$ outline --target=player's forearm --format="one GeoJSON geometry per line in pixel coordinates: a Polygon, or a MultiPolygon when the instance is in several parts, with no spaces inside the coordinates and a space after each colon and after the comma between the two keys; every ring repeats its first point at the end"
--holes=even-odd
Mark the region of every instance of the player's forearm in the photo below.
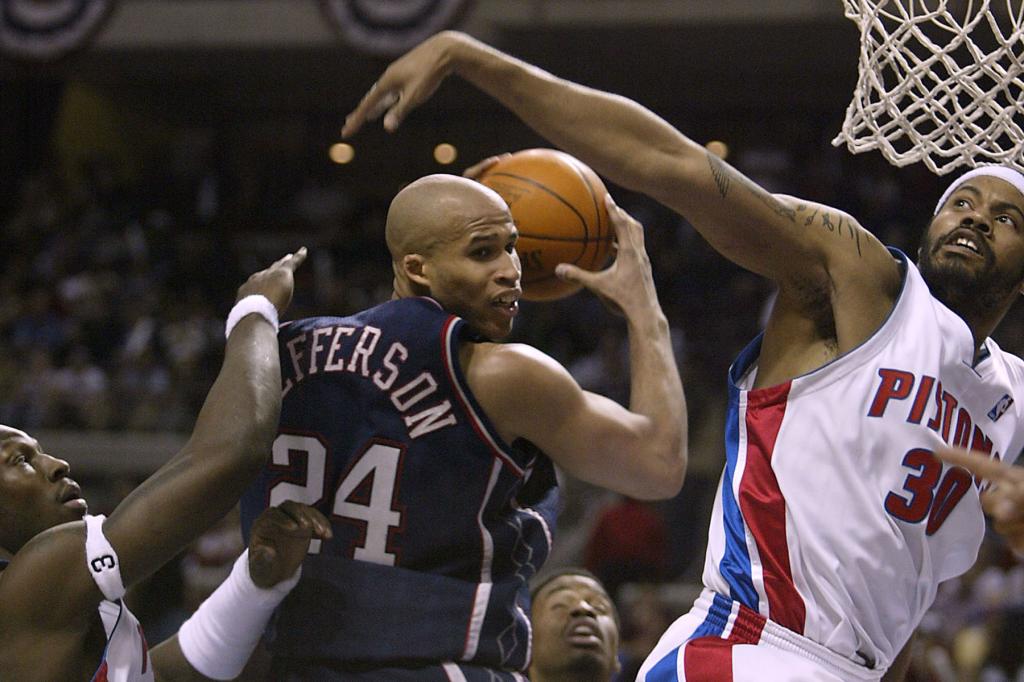
{"type": "Polygon", "coordinates": [[[619,185],[646,193],[683,213],[687,212],[688,195],[678,190],[688,168],[700,168],[704,150],[652,112],[629,99],[583,86],[557,77],[539,68],[514,58],[466,36],[453,37],[450,53],[450,69],[497,100],[541,135],[619,185]]]}
{"type": "Polygon", "coordinates": [[[222,459],[226,465],[234,464],[249,471],[256,471],[265,461],[277,424],[280,408],[281,383],[276,330],[258,315],[249,315],[236,326],[227,342],[223,364],[199,414],[186,452],[203,452],[202,457],[222,459]]]}
{"type": "Polygon", "coordinates": [[[657,303],[650,310],[630,312],[628,317],[631,366],[631,391],[630,410],[650,419],[650,431],[637,455],[647,458],[655,485],[644,498],[649,499],[667,498],[677,494],[684,480],[687,463],[687,413],[685,397],[671,342],[668,322],[657,303]]]}
{"type": "Polygon", "coordinates": [[[178,634],[175,635],[154,647],[150,651],[150,657],[156,682],[206,682],[210,679],[204,676],[193,668],[184,656],[178,643],[178,634]]]}
{"type": "Polygon", "coordinates": [[[200,530],[208,527],[232,508],[268,456],[280,408],[280,376],[276,331],[272,325],[256,315],[250,315],[239,321],[227,343],[223,365],[199,415],[191,438],[178,454],[122,501],[104,525],[104,531],[120,557],[121,571],[125,584],[132,584],[148,575],[184,548],[200,530]],[[153,513],[171,510],[175,513],[153,513]]]}

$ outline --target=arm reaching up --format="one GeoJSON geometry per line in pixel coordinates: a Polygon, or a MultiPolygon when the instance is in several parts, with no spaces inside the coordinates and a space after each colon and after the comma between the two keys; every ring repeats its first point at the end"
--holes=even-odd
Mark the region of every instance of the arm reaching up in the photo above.
{"type": "MultiPolygon", "coordinates": [[[[835,314],[836,347],[840,353],[859,345],[887,317],[901,285],[898,265],[882,244],[852,217],[833,208],[766,191],[654,113],[630,99],[567,81],[455,31],[438,33],[390,65],[346,120],[343,135],[353,135],[368,121],[384,115],[384,128],[393,132],[411,111],[429,98],[448,75],[458,75],[504,105],[532,129],[615,183],[648,195],[684,216],[719,253],[737,264],[780,284],[779,320],[820,318],[823,307],[835,314]]],[[[815,348],[800,348],[806,358],[785,369],[789,377],[814,369],[815,348]]],[[[806,345],[818,344],[822,339],[811,338],[806,345]]]]}
{"type": "Polygon", "coordinates": [[[606,197],[609,216],[617,237],[617,254],[614,263],[604,271],[593,273],[562,263],[556,272],[562,277],[582,284],[626,316],[629,333],[631,384],[631,401],[628,409],[609,399],[582,389],[563,367],[543,353],[521,344],[469,344],[464,364],[475,395],[509,441],[519,437],[529,439],[572,475],[587,481],[643,500],[673,497],[683,484],[687,461],[687,418],[684,392],[672,350],[668,324],[657,299],[641,225],[606,197]]]}

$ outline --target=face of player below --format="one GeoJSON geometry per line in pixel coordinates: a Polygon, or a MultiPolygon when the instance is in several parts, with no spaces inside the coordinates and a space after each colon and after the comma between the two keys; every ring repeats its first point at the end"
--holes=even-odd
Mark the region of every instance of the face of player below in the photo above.
{"type": "Polygon", "coordinates": [[[620,667],[617,657],[619,641],[619,628],[613,603],[601,584],[589,576],[569,573],[554,578],[540,587],[535,596],[532,605],[533,651],[530,669],[531,679],[550,680],[580,679],[595,680],[609,680],[620,667]]]}
{"type": "Polygon", "coordinates": [[[1024,195],[1012,184],[998,177],[981,175],[964,180],[942,204],[922,238],[918,254],[920,270],[933,294],[946,305],[963,316],[974,310],[991,311],[1009,304],[1021,290],[1024,279],[1024,195]]]}
{"type": "Polygon", "coordinates": [[[14,554],[34,536],[54,526],[81,519],[87,511],[86,501],[82,498],[80,486],[69,477],[70,468],[67,462],[44,453],[35,439],[18,429],[0,425],[0,547],[14,554]]]}
{"type": "Polygon", "coordinates": [[[506,205],[496,195],[475,201],[474,211],[452,215],[451,238],[441,242],[425,257],[424,272],[429,278],[429,292],[446,310],[463,318],[474,331],[490,341],[500,341],[510,334],[520,306],[522,265],[515,249],[518,233],[506,205]]]}

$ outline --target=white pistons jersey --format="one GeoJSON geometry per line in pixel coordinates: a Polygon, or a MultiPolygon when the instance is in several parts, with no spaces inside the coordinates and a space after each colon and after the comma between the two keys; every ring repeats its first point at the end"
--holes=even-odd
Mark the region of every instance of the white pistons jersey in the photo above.
{"type": "Polygon", "coordinates": [[[152,682],[154,678],[146,641],[140,624],[121,599],[125,592],[120,573],[118,556],[103,534],[102,523],[105,517],[101,515],[91,516],[87,515],[84,519],[86,526],[86,560],[90,573],[106,599],[99,604],[99,613],[105,628],[107,640],[100,664],[91,682],[152,682]]]}
{"type": "MultiPolygon", "coordinates": [[[[797,635],[807,649],[835,654],[835,663],[854,662],[871,678],[880,677],[902,648],[933,601],[939,582],[964,573],[974,562],[985,530],[977,483],[964,469],[943,464],[930,453],[946,443],[981,450],[1006,461],[1015,459],[1024,443],[1022,422],[1024,363],[987,339],[981,361],[973,365],[973,336],[964,321],[932,296],[916,267],[901,253],[894,251],[905,273],[902,290],[886,322],[860,346],[815,371],[776,386],[753,389],[760,338],[743,351],[730,370],[730,397],[726,436],[726,465],[715,501],[703,579],[710,595],[721,595],[725,615],[733,602],[797,635]]],[[[701,637],[728,637],[706,620],[694,627],[670,629],[643,667],[640,680],[705,679],[684,673],[685,643],[701,637]]],[[[796,679],[763,675],[759,679],[796,679]]],[[[765,642],[752,635],[746,643],[765,642]]]]}

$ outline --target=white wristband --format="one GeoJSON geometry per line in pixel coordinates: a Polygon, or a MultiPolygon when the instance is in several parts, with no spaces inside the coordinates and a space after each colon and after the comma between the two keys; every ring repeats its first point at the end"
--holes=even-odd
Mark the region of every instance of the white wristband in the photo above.
{"type": "Polygon", "coordinates": [[[225,337],[228,338],[234,328],[242,318],[249,314],[255,313],[261,316],[274,327],[275,333],[279,326],[277,309],[269,299],[262,295],[248,295],[239,300],[232,308],[226,320],[225,337]]]}
{"type": "Polygon", "coordinates": [[[185,658],[194,669],[209,678],[220,680],[231,680],[241,673],[255,648],[274,610],[300,579],[301,566],[293,576],[268,589],[259,588],[251,579],[248,566],[249,553],[247,549],[236,561],[229,577],[203,602],[199,608],[178,630],[178,643],[185,658]]]}

